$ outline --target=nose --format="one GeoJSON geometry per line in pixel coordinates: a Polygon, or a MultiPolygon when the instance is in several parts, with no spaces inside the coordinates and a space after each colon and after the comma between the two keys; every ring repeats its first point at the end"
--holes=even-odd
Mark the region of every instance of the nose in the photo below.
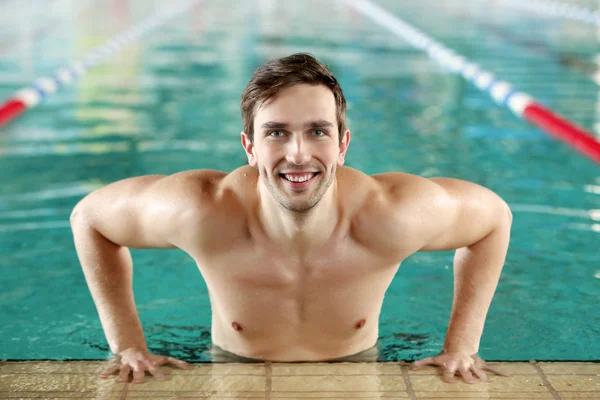
{"type": "Polygon", "coordinates": [[[307,143],[304,142],[301,136],[298,136],[289,141],[287,148],[286,160],[290,163],[297,165],[302,165],[306,164],[310,161],[311,157],[310,150],[308,147],[307,143]]]}

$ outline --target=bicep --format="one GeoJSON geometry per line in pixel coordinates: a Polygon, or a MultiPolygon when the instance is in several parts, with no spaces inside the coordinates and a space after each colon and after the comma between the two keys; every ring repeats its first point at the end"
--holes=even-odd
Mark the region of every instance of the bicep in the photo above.
{"type": "Polygon", "coordinates": [[[449,178],[434,178],[429,180],[428,188],[424,190],[430,194],[425,196],[431,201],[424,201],[420,210],[422,225],[418,230],[423,238],[421,251],[452,250],[473,245],[488,235],[497,227],[510,222],[511,216],[508,206],[499,196],[490,190],[473,183],[449,178]]]}
{"type": "Polygon", "coordinates": [[[172,248],[177,247],[177,237],[182,234],[180,224],[186,220],[191,221],[198,212],[197,207],[190,206],[197,198],[191,193],[186,193],[173,177],[157,175],[151,175],[126,179],[113,183],[86,196],[75,208],[71,218],[73,222],[80,221],[79,225],[83,224],[98,231],[103,236],[117,245],[134,248],[172,248]]]}

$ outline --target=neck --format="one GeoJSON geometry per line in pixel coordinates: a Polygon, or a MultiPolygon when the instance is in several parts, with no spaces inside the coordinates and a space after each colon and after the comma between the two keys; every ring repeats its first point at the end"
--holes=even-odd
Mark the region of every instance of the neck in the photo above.
{"type": "Polygon", "coordinates": [[[319,246],[331,236],[338,222],[338,209],[337,194],[338,190],[337,179],[335,179],[317,205],[311,209],[304,212],[296,212],[286,209],[276,200],[262,183],[258,184],[260,201],[259,208],[259,218],[264,230],[270,241],[285,249],[303,251],[319,246]]]}

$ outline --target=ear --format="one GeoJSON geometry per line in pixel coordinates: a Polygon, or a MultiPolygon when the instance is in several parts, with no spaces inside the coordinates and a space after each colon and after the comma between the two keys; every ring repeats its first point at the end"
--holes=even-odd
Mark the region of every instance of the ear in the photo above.
{"type": "Polygon", "coordinates": [[[246,133],[242,131],[241,134],[241,143],[246,153],[248,158],[248,162],[250,166],[256,166],[256,158],[254,154],[254,146],[249,137],[246,133]]]}
{"type": "Polygon", "coordinates": [[[338,160],[337,163],[340,167],[344,164],[345,158],[346,153],[351,139],[350,130],[346,130],[343,135],[342,140],[340,143],[340,152],[338,156],[338,160]]]}

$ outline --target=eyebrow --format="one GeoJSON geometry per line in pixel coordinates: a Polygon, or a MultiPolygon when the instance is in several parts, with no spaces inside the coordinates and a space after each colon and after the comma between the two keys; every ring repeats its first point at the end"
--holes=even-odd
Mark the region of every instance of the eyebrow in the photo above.
{"type": "MultiPolygon", "coordinates": [[[[306,128],[318,128],[333,127],[334,125],[330,121],[324,120],[317,120],[308,122],[303,126],[306,128]]],[[[288,128],[289,124],[280,122],[273,121],[269,121],[262,124],[261,127],[263,129],[284,129],[288,128]]]]}

